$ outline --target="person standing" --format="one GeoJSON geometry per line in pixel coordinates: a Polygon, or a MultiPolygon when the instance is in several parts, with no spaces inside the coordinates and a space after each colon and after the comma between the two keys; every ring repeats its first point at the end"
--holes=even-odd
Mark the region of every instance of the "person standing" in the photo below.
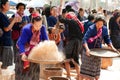
{"type": "Polygon", "coordinates": [[[110,37],[114,46],[116,49],[120,49],[120,12],[117,12],[110,18],[109,23],[110,37]]]}
{"type": "Polygon", "coordinates": [[[52,6],[51,8],[50,6],[50,13],[49,17],[47,17],[48,28],[49,27],[54,27],[56,25],[57,21],[57,7],[56,6],[52,6]]]}
{"type": "Polygon", "coordinates": [[[12,21],[10,22],[7,16],[6,17],[6,12],[9,10],[10,6],[9,5],[9,1],[7,0],[1,0],[1,5],[0,6],[1,10],[0,15],[0,26],[3,31],[3,34],[0,38],[0,62],[1,60],[3,64],[2,67],[4,69],[5,69],[9,66],[13,64],[13,57],[14,53],[13,55],[14,51],[13,53],[12,37],[11,32],[13,26],[16,22],[20,22],[21,20],[21,18],[19,17],[14,17],[12,21]]]}
{"type": "Polygon", "coordinates": [[[78,12],[78,16],[77,14],[78,19],[82,22],[86,21],[87,19],[84,15],[85,12],[83,8],[80,8],[78,12]]]}
{"type": "Polygon", "coordinates": [[[94,24],[95,18],[95,16],[91,14],[88,16],[88,21],[84,23],[84,31],[85,29],[84,34],[85,34],[89,27],[90,26],[93,24],[94,24]]]}
{"type": "Polygon", "coordinates": [[[14,63],[16,60],[16,55],[18,52],[18,50],[16,46],[16,43],[20,35],[20,34],[22,27],[23,27],[28,23],[30,23],[30,21],[29,17],[24,14],[24,11],[26,7],[25,4],[21,3],[18,3],[16,6],[17,12],[12,16],[11,20],[16,16],[18,16],[22,18],[22,21],[20,22],[15,23],[12,29],[12,38],[14,46],[13,45],[14,53],[14,63]]]}
{"type": "Polygon", "coordinates": [[[71,61],[74,65],[77,73],[77,78],[78,78],[80,74],[79,61],[79,54],[82,48],[82,40],[83,36],[84,28],[81,22],[79,21],[74,12],[68,12],[70,13],[66,13],[65,18],[61,17],[59,17],[60,22],[68,25],[68,29],[69,31],[68,36],[69,34],[68,39],[68,40],[65,46],[64,51],[66,58],[67,59],[65,63],[65,67],[67,72],[67,77],[70,78],[71,77],[70,74],[70,63],[71,61]]]}

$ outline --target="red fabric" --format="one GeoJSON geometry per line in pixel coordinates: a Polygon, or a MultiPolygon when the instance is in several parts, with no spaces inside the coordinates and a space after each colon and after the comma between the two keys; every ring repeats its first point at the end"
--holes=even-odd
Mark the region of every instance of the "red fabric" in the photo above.
{"type": "Polygon", "coordinates": [[[32,17],[34,18],[40,16],[40,14],[38,13],[32,13],[32,17]]]}
{"type": "MultiPolygon", "coordinates": [[[[30,47],[28,51],[27,51],[24,53],[28,56],[33,47],[39,43],[40,39],[40,31],[34,31],[32,37],[30,41],[30,45],[28,46],[30,47]]],[[[29,67],[29,61],[24,61],[24,65],[23,63],[24,69],[25,69],[29,67]]]]}
{"type": "Polygon", "coordinates": [[[88,43],[91,43],[96,39],[101,36],[102,32],[102,28],[100,29],[99,29],[96,36],[92,37],[91,36],[88,40],[88,43]]]}
{"type": "Polygon", "coordinates": [[[38,30],[39,31],[34,31],[30,42],[31,45],[35,45],[39,43],[40,39],[40,31],[38,30]]]}
{"type": "Polygon", "coordinates": [[[84,30],[84,26],[83,25],[76,16],[77,15],[75,15],[71,13],[67,13],[66,16],[66,18],[75,20],[78,24],[83,34],[84,30]]]}
{"type": "Polygon", "coordinates": [[[12,33],[12,38],[13,40],[17,40],[19,38],[20,34],[21,33],[17,30],[13,30],[12,33]]]}
{"type": "MultiPolygon", "coordinates": [[[[29,67],[29,61],[24,61],[23,65],[25,70],[27,68],[29,67]]],[[[34,46],[35,45],[30,45],[30,49],[24,53],[27,55],[28,56],[30,52],[34,46]]]]}

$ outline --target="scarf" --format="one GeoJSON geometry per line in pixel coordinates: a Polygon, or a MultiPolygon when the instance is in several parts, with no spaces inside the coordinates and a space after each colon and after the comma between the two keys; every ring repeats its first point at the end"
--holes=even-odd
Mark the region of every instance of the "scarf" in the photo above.
{"type": "Polygon", "coordinates": [[[78,24],[83,34],[84,30],[84,26],[83,25],[76,16],[76,15],[71,12],[72,13],[67,13],[66,16],[67,19],[71,19],[75,20],[78,24]]]}
{"type": "Polygon", "coordinates": [[[40,31],[34,31],[31,39],[30,42],[31,45],[35,45],[39,43],[40,39],[40,31]]]}
{"type": "Polygon", "coordinates": [[[91,43],[96,39],[102,35],[102,29],[101,27],[98,31],[96,36],[92,37],[91,36],[88,40],[88,43],[91,43]]]}

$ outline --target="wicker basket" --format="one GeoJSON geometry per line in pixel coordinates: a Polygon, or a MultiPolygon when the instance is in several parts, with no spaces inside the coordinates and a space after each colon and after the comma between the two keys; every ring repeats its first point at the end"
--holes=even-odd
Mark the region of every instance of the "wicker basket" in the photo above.
{"type": "Polygon", "coordinates": [[[69,79],[64,77],[58,76],[50,76],[52,77],[48,77],[48,80],[69,80],[69,79]]]}
{"type": "Polygon", "coordinates": [[[48,68],[53,67],[58,67],[56,65],[52,64],[40,64],[40,78],[45,79],[46,77],[46,75],[44,73],[45,68],[47,68],[50,67],[48,68]]]}
{"type": "Polygon", "coordinates": [[[101,68],[103,69],[107,69],[110,65],[111,67],[113,62],[112,58],[101,58],[101,68]]]}
{"type": "Polygon", "coordinates": [[[46,78],[44,79],[48,80],[48,77],[53,76],[62,76],[63,69],[58,67],[55,67],[51,68],[45,68],[44,73],[44,74],[46,78]]]}

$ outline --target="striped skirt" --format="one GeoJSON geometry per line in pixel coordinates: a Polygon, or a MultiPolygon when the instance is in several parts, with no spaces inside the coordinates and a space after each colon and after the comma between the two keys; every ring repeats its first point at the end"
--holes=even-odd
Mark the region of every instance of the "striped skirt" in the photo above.
{"type": "Polygon", "coordinates": [[[17,55],[17,58],[15,66],[15,80],[39,80],[40,76],[40,65],[35,63],[30,63],[30,64],[29,68],[25,69],[23,69],[23,61],[21,60],[21,56],[19,55],[17,55]]]}
{"type": "Polygon", "coordinates": [[[2,68],[5,68],[12,65],[13,63],[13,54],[14,56],[13,47],[11,46],[0,46],[0,60],[3,64],[2,63],[2,68]]]}
{"type": "Polygon", "coordinates": [[[80,74],[81,72],[82,75],[86,75],[91,77],[95,77],[100,76],[100,70],[101,62],[101,58],[99,57],[94,56],[90,55],[92,56],[87,56],[84,50],[83,53],[81,57],[82,61],[80,74]]]}

